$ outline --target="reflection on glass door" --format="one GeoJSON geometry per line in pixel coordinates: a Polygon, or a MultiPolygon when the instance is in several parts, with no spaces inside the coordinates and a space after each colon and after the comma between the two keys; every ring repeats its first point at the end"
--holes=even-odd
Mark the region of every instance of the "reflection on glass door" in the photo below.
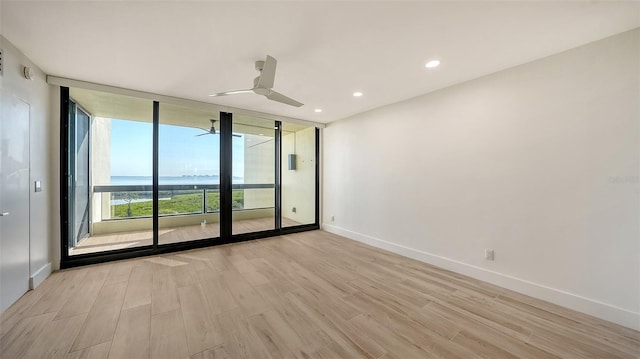
{"type": "Polygon", "coordinates": [[[233,121],[233,134],[232,151],[233,155],[232,168],[232,201],[233,205],[232,218],[232,234],[248,233],[274,229],[276,212],[275,207],[275,187],[276,169],[275,164],[276,142],[276,122],[272,120],[258,119],[234,114],[233,121]]]}
{"type": "Polygon", "coordinates": [[[219,114],[170,104],[160,104],[159,113],[159,139],[158,188],[159,231],[158,244],[165,244],[220,237],[220,153],[219,114]]]}

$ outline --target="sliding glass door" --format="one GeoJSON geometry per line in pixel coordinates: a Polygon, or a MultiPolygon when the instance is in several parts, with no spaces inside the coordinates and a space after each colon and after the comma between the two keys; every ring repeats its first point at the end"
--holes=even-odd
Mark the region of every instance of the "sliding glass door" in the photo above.
{"type": "Polygon", "coordinates": [[[276,229],[276,193],[275,189],[276,169],[276,139],[277,129],[275,121],[242,116],[233,116],[233,160],[232,181],[233,185],[232,198],[233,202],[232,233],[237,234],[276,229]]]}
{"type": "Polygon", "coordinates": [[[318,132],[316,128],[262,118],[212,110],[210,106],[187,106],[92,90],[61,88],[61,100],[63,125],[61,132],[62,196],[62,268],[103,261],[273,236],[318,228],[318,132]]]}
{"type": "Polygon", "coordinates": [[[69,142],[68,171],[72,178],[69,190],[69,208],[73,208],[68,223],[73,225],[73,232],[69,234],[68,255],[74,256],[148,246],[153,245],[152,216],[153,211],[152,192],[152,147],[153,137],[152,104],[147,101],[131,97],[87,90],[70,89],[70,110],[68,123],[71,128],[69,142]]]}
{"type": "Polygon", "coordinates": [[[158,199],[159,218],[158,241],[159,245],[219,237],[220,233],[220,138],[218,113],[169,104],[159,104],[158,199]]]}
{"type": "Polygon", "coordinates": [[[69,175],[70,197],[70,213],[73,219],[70,223],[69,228],[72,234],[69,238],[69,246],[74,247],[87,237],[89,232],[89,140],[90,116],[74,102],[70,101],[69,110],[73,117],[70,119],[69,128],[71,158],[69,175]]]}
{"type": "Polygon", "coordinates": [[[292,227],[311,224],[317,222],[316,195],[317,139],[316,128],[297,124],[282,123],[281,152],[282,173],[281,178],[282,197],[281,208],[282,227],[292,227]]]}

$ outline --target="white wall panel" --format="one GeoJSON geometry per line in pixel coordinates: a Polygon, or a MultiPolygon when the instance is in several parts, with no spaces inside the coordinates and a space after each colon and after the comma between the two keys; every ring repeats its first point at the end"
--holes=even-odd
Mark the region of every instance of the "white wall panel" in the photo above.
{"type": "Polygon", "coordinates": [[[323,228],[406,254],[636,328],[640,328],[640,107],[640,29],[625,33],[491,75],[333,123],[324,130],[323,228]],[[485,248],[495,249],[495,262],[483,258],[485,248]]]}

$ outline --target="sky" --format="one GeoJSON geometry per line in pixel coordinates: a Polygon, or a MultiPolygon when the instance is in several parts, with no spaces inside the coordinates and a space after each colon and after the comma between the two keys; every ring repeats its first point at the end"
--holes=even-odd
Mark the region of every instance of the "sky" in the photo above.
{"type": "MultiPolygon", "coordinates": [[[[204,132],[202,130],[194,128],[160,124],[159,131],[159,176],[208,175],[219,175],[219,135],[195,136],[204,132]]],[[[153,131],[151,123],[143,122],[111,119],[111,176],[152,176],[152,141],[153,131]]],[[[244,177],[244,151],[243,138],[233,137],[233,177],[244,177]]]]}

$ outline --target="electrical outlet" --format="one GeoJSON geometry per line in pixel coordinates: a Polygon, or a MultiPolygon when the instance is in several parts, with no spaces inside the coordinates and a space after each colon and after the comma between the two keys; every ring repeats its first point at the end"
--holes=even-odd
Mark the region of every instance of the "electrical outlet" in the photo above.
{"type": "Polygon", "coordinates": [[[492,249],[485,249],[485,259],[490,261],[494,261],[494,250],[492,249]]]}
{"type": "Polygon", "coordinates": [[[295,213],[296,213],[296,207],[292,207],[292,212],[295,213]]]}
{"type": "Polygon", "coordinates": [[[335,217],[333,216],[331,216],[331,221],[334,222],[335,221],[335,217]]]}

